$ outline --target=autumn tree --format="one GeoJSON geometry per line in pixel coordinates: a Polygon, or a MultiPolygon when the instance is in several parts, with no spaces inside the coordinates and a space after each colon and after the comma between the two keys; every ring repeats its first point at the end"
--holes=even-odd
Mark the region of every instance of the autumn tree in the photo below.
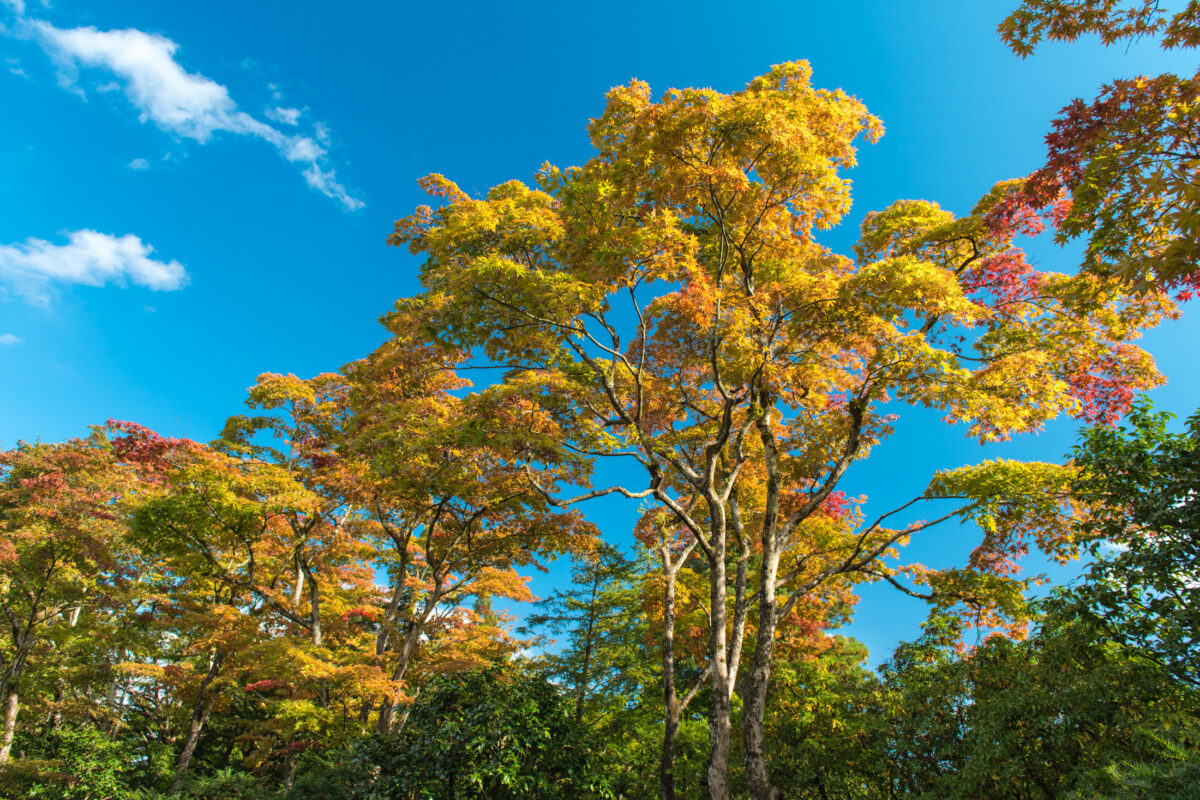
{"type": "Polygon", "coordinates": [[[527,459],[539,460],[538,475],[546,482],[578,483],[586,472],[582,460],[560,457],[543,443],[554,422],[531,402],[499,396],[461,395],[469,384],[454,371],[462,355],[415,339],[413,314],[402,306],[382,320],[394,336],[366,358],[347,367],[351,417],[341,439],[342,457],[360,459],[366,466],[355,496],[361,509],[360,534],[373,545],[373,561],[387,580],[386,595],[370,613],[375,632],[375,655],[395,686],[395,692],[380,702],[376,724],[380,734],[392,730],[407,674],[422,644],[445,668],[477,666],[494,660],[507,638],[491,605],[493,598],[533,599],[518,569],[538,566],[556,554],[587,552],[594,542],[593,529],[578,514],[557,515],[526,478],[527,459]]]}
{"type": "Polygon", "coordinates": [[[121,503],[132,486],[127,474],[118,468],[106,438],[98,432],[88,439],[75,439],[56,445],[23,443],[0,454],[0,602],[6,633],[0,644],[0,697],[4,710],[3,734],[0,740],[0,763],[8,762],[18,719],[23,681],[39,649],[51,644],[52,628],[74,629],[83,613],[90,614],[112,603],[125,577],[120,558],[125,521],[121,503]]]}
{"type": "MultiPolygon", "coordinates": [[[[1200,273],[1196,266],[1200,252],[1200,199],[1194,189],[1200,176],[1200,74],[1180,76],[1169,74],[1115,80],[1102,88],[1096,100],[1075,99],[1061,111],[1047,137],[1048,162],[1030,176],[1008,202],[1013,207],[1051,209],[1058,242],[1081,238],[1087,243],[1082,268],[1095,274],[1116,276],[1140,289],[1171,288],[1186,300],[1200,290],[1200,273]]],[[[1149,0],[1027,0],[999,25],[1002,39],[1022,58],[1030,56],[1043,41],[1072,41],[1091,34],[1107,45],[1144,38],[1156,39],[1164,49],[1193,49],[1200,45],[1200,5],[1190,1],[1174,13],[1149,0]]]]}
{"type": "Polygon", "coordinates": [[[287,601],[295,554],[288,519],[294,514],[313,514],[320,501],[281,466],[230,455],[187,440],[166,439],[142,427],[127,423],[117,426],[125,434],[114,441],[119,456],[155,477],[158,491],[147,492],[133,512],[133,540],[158,566],[159,613],[170,622],[172,638],[183,646],[184,663],[159,666],[156,670],[180,684],[179,693],[190,698],[190,719],[176,765],[172,793],[180,789],[203,730],[217,704],[235,686],[262,640],[270,641],[280,625],[312,626],[312,615],[290,610],[287,601]]]}
{"type": "MultiPolygon", "coordinates": [[[[670,90],[655,102],[642,82],[614,89],[589,131],[597,154],[579,169],[542,168],[536,189],[512,180],[475,199],[438,174],[422,182],[442,202],[398,221],[391,241],[422,257],[423,295],[400,303],[428,340],[508,368],[504,382],[481,393],[547,416],[556,428],[546,450],[576,457],[621,459],[644,477],[572,496],[530,474],[548,502],[563,507],[606,493],[647,500],[666,509],[706,561],[710,752],[706,790],[712,798],[727,798],[733,693],[740,687],[747,775],[752,797],[777,797],[767,773],[762,724],[778,627],[799,604],[841,581],[882,580],[945,605],[1019,614],[1021,601],[1013,560],[1033,541],[1064,558],[1075,550],[1061,518],[1070,471],[1055,466],[996,461],[935,476],[922,498],[955,500],[955,509],[933,521],[894,525],[901,509],[868,522],[837,508],[840,479],[891,430],[884,406],[892,401],[936,408],[984,442],[1035,429],[1062,413],[1110,419],[1127,407],[1130,390],[1158,382],[1150,357],[1128,342],[1171,308],[1159,294],[1132,296],[1111,276],[1037,273],[1012,242],[1039,220],[1002,206],[1015,187],[1002,183],[963,218],[927,202],[903,201],[866,219],[854,261],[820,246],[816,231],[836,225],[849,208],[849,183],[840,171],[855,164],[854,141],[880,135],[880,123],[844,92],[813,89],[808,65],[800,62],[775,67],[740,91],[670,90]],[[985,535],[966,569],[930,571],[885,561],[910,536],[955,516],[980,521],[985,535]]],[[[531,472],[547,455],[528,456],[531,472]]]]}

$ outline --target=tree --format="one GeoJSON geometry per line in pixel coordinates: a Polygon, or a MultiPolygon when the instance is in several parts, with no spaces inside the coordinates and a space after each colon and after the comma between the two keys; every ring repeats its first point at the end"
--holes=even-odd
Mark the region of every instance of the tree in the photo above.
{"type": "Polygon", "coordinates": [[[554,635],[568,637],[561,648],[546,657],[548,671],[560,680],[575,703],[574,714],[577,721],[594,720],[596,695],[612,695],[613,680],[619,680],[623,664],[613,664],[612,640],[635,622],[628,615],[627,588],[635,565],[612,545],[600,543],[594,553],[584,555],[572,572],[572,589],[554,591],[550,596],[536,603],[539,611],[528,616],[520,632],[529,633],[539,629],[554,635]]]}
{"type": "Polygon", "coordinates": [[[811,642],[809,650],[778,661],[765,734],[776,750],[771,765],[773,778],[788,797],[816,800],[864,800],[895,796],[889,781],[889,754],[884,745],[888,733],[887,724],[892,709],[880,680],[865,667],[866,647],[853,639],[837,636],[811,642]]]}
{"type": "MultiPolygon", "coordinates": [[[[341,443],[345,456],[359,458],[368,466],[356,494],[368,520],[364,535],[373,543],[376,562],[388,579],[387,597],[379,604],[374,655],[390,667],[390,679],[401,686],[423,640],[429,640],[425,650],[442,649],[435,659],[445,668],[471,668],[499,657],[493,646],[505,638],[490,607],[492,597],[532,600],[526,581],[516,572],[559,554],[588,552],[594,544],[594,528],[577,514],[557,515],[528,483],[526,458],[538,459],[537,475],[546,482],[578,482],[584,473],[578,459],[560,457],[542,444],[546,420],[532,404],[503,396],[459,396],[457,392],[469,385],[454,372],[462,355],[415,339],[412,315],[402,306],[382,320],[394,337],[366,358],[347,367],[351,417],[341,443]],[[474,598],[476,611],[467,608],[474,598]]],[[[376,723],[380,735],[393,730],[398,693],[382,700],[376,723]]]]}
{"type": "Polygon", "coordinates": [[[904,201],[866,219],[854,262],[819,245],[815,232],[836,225],[849,208],[848,183],[839,171],[854,165],[855,139],[880,135],[880,123],[853,97],[812,87],[807,63],[778,65],[737,93],[671,89],[656,103],[642,82],[615,89],[589,131],[597,154],[579,169],[542,168],[536,190],[512,180],[474,200],[441,175],[424,178],[424,187],[443,203],[398,220],[391,241],[421,256],[424,294],[398,304],[428,340],[508,368],[504,383],[480,393],[535,404],[551,421],[545,445],[564,456],[623,459],[644,477],[571,497],[533,479],[548,501],[563,508],[604,493],[649,500],[665,509],[706,562],[710,753],[706,789],[712,798],[727,798],[732,712],[744,650],[752,662],[742,677],[743,745],[752,797],[774,798],[764,753],[763,726],[776,634],[798,605],[855,580],[885,580],[912,593],[1019,615],[1021,602],[1011,560],[1033,541],[1064,558],[1075,549],[1061,522],[1069,469],[997,461],[937,476],[922,497],[958,500],[959,508],[936,520],[888,528],[900,509],[864,526],[836,492],[847,469],[887,435],[892,421],[881,408],[891,400],[939,409],[985,442],[1036,429],[1062,412],[1110,419],[1128,406],[1130,390],[1158,382],[1151,359],[1128,341],[1172,308],[1161,294],[1129,295],[1114,278],[1037,273],[1012,244],[1025,219],[993,212],[1017,187],[1003,183],[962,219],[928,202],[904,201]],[[957,516],[983,522],[986,535],[967,569],[939,572],[884,566],[898,544],[939,521],[957,516]],[[905,585],[910,578],[929,585],[930,593],[905,585]]]}
{"type": "Polygon", "coordinates": [[[9,760],[20,704],[22,681],[39,645],[49,644],[52,628],[74,628],[83,612],[109,604],[124,578],[120,557],[125,522],[121,504],[132,484],[116,464],[107,440],[99,432],[87,439],[76,439],[57,445],[23,443],[0,454],[0,609],[3,613],[7,634],[0,642],[0,697],[4,710],[3,734],[0,740],[0,764],[9,760]]]}
{"type": "Polygon", "coordinates": [[[550,682],[515,664],[442,676],[431,683],[415,703],[404,731],[363,741],[355,754],[361,770],[372,777],[355,795],[363,800],[415,800],[433,797],[460,800],[503,800],[531,797],[554,799],[611,797],[586,730],[574,715],[574,702],[550,682]]]}
{"type": "Polygon", "coordinates": [[[935,619],[918,642],[902,646],[882,672],[888,697],[888,734],[883,749],[892,795],[917,798],[1039,798],[1118,796],[1135,785],[1123,780],[1114,767],[1131,764],[1170,772],[1182,762],[1195,759],[1166,745],[1165,738],[1191,749],[1197,740],[1196,695],[1157,666],[1135,657],[1111,641],[1085,619],[1063,615],[1051,607],[1034,636],[1021,643],[996,634],[968,652],[958,651],[956,625],[935,619]]]}
{"type": "Polygon", "coordinates": [[[159,596],[164,600],[159,610],[172,629],[170,639],[178,643],[188,666],[154,664],[149,671],[179,684],[177,693],[189,697],[191,711],[187,734],[178,756],[171,793],[180,791],[202,732],[213,710],[237,680],[236,670],[252,662],[254,649],[279,621],[311,626],[313,617],[288,610],[283,576],[292,574],[289,516],[312,514],[320,500],[294,480],[285,468],[251,459],[234,457],[190,441],[166,439],[140,426],[122,422],[117,428],[125,434],[113,442],[120,456],[145,470],[158,482],[157,491],[144,493],[133,513],[133,536],[137,545],[156,565],[159,596]]]}
{"type": "Polygon", "coordinates": [[[1148,401],[1140,401],[1131,414],[1126,428],[1094,427],[1087,430],[1073,456],[1080,473],[1072,492],[1089,510],[1081,529],[1091,541],[1095,559],[1084,582],[1063,597],[1065,602],[1106,632],[1108,637],[1161,664],[1177,678],[1200,688],[1200,603],[1195,589],[1200,582],[1200,412],[1190,416],[1182,433],[1168,432],[1169,414],[1155,412],[1148,401]]]}
{"type": "MultiPolygon", "coordinates": [[[[1082,269],[1098,275],[1114,275],[1140,289],[1171,288],[1186,300],[1200,290],[1200,273],[1196,266],[1200,252],[1200,197],[1194,188],[1200,175],[1200,74],[1185,78],[1170,74],[1113,81],[1091,104],[1078,98],[1063,109],[1048,136],[1048,162],[1029,177],[1010,201],[1010,209],[1050,210],[1059,243],[1085,236],[1087,245],[1082,269]]],[[[1002,39],[1022,58],[1031,54],[1042,40],[1072,41],[1084,35],[1098,35],[1106,45],[1142,37],[1157,37],[1164,48],[1194,48],[1200,45],[1200,5],[1190,1],[1174,15],[1149,0],[1027,0],[999,25],[1002,39]]]]}

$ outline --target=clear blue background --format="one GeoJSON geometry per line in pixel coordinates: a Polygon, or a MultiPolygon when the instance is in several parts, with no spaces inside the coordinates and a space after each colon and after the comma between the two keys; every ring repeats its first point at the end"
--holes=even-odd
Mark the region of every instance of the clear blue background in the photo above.
{"type": "MultiPolygon", "coordinates": [[[[174,293],[135,287],[59,287],[48,306],[0,300],[0,331],[25,341],[0,348],[0,447],[25,439],[62,440],[110,417],[135,420],[169,434],[209,440],[241,405],[246,387],[264,370],[310,376],[366,354],[384,337],[375,321],[396,298],[417,291],[415,259],[383,244],[393,221],[424,201],[415,179],[438,170],[473,192],[513,177],[528,180],[543,161],[569,166],[589,158],[585,122],[602,110],[604,91],[636,76],[657,92],[672,86],[707,86],[730,92],[781,60],[809,59],[818,85],[858,95],[887,126],[881,143],[861,149],[852,218],[825,241],[846,252],[863,213],[902,198],[925,198],[962,213],[997,180],[1026,174],[1040,165],[1050,120],[1074,96],[1092,97],[1111,78],[1195,70],[1194,53],[1164,54],[1146,43],[1106,50],[1093,43],[1046,47],[1024,62],[1009,54],[994,29],[1016,2],[746,2],[476,3],[156,2],[56,0],[51,8],[29,0],[26,15],[60,27],[135,28],[175,40],[182,67],[225,85],[241,109],[261,119],[267,106],[296,106],[331,128],[330,163],[365,208],[353,212],[304,185],[296,169],[258,139],[222,133],[206,144],[174,138],[139,117],[122,93],[95,91],[108,78],[101,70],[81,73],[86,99],[60,87],[53,62],[35,42],[18,35],[15,11],[0,2],[0,56],[0,247],[36,237],[62,243],[62,232],[84,228],[115,234],[133,233],[188,269],[191,284],[174,293]],[[151,168],[137,172],[126,165],[144,157],[151,168]]],[[[1007,445],[982,449],[928,413],[906,412],[894,437],[850,473],[845,489],[870,496],[868,512],[885,510],[920,492],[932,471],[1000,455],[1059,461],[1074,439],[1071,420],[1007,445]]],[[[1160,406],[1186,415],[1199,404],[1194,352],[1200,337],[1195,312],[1148,335],[1144,341],[1171,382],[1153,395],[1160,406]]],[[[876,586],[866,590],[850,632],[867,642],[875,663],[918,630],[922,605],[876,586]]],[[[972,546],[973,530],[954,526],[914,542],[912,557],[932,565],[960,564],[972,546]]],[[[630,504],[596,503],[588,512],[614,541],[629,541],[630,504]]],[[[1078,254],[1043,245],[1032,250],[1045,268],[1069,270],[1078,254]]],[[[534,582],[541,594],[566,574],[560,565],[534,582]]]]}

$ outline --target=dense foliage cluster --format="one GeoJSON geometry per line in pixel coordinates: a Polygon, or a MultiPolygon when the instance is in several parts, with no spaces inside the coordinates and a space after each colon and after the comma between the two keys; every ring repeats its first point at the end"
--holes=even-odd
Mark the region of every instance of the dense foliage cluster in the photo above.
{"type": "MultiPolygon", "coordinates": [[[[642,82],[614,89],[589,129],[595,155],[579,168],[543,167],[533,187],[513,180],[474,198],[440,174],[422,180],[435,202],[397,221],[391,241],[422,258],[422,289],[382,319],[390,338],[365,358],[311,379],[265,373],[213,443],[167,438],[134,423],[112,421],[66,443],[21,445],[0,454],[0,709],[0,798],[519,798],[1113,798],[1193,798],[1200,783],[1200,657],[1196,648],[1200,415],[1178,434],[1136,394],[1163,380],[1135,340],[1197,289],[1195,80],[1166,76],[1115,83],[1094,104],[1073,103],[1054,127],[1047,166],[1025,179],[1000,182],[961,217],[928,201],[901,201],[866,216],[852,256],[829,251],[818,238],[846,215],[857,144],[883,131],[857,98],[815,87],[806,62],[777,65],[737,93],[672,89],[656,100],[642,82]],[[1090,424],[1068,464],[993,461],[936,472],[913,500],[871,519],[842,479],[890,435],[899,409],[933,408],[981,442],[1004,440],[1066,415],[1090,424]],[[926,630],[875,675],[860,644],[832,634],[870,581],[929,602],[926,630]],[[947,521],[973,522],[978,544],[963,564],[935,570],[905,557],[907,542],[947,521]],[[1018,562],[1032,547],[1061,562],[1089,552],[1092,566],[1081,580],[1032,602],[1018,562]],[[1051,225],[1061,240],[1087,236],[1085,262],[1075,274],[1035,270],[1018,245],[1051,225]],[[631,551],[615,547],[579,511],[590,500],[611,494],[641,503],[631,551]],[[516,629],[505,604],[533,600],[524,572],[559,556],[572,559],[574,574],[516,629]],[[484,365],[501,377],[477,389],[463,375],[484,365]]],[[[1169,18],[1151,2],[1029,0],[1002,25],[1003,38],[1025,55],[1043,38],[1162,36],[1165,47],[1197,46],[1197,4],[1169,18]]]]}

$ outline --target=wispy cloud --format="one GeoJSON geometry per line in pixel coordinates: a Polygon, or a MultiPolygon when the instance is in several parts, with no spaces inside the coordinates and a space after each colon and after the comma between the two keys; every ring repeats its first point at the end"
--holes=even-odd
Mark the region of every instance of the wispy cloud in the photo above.
{"type": "Polygon", "coordinates": [[[303,112],[301,109],[282,107],[276,107],[268,109],[264,112],[267,117],[279,123],[294,126],[298,125],[301,116],[303,112]]]}
{"type": "MultiPolygon", "coordinates": [[[[112,79],[98,89],[121,88],[141,119],[172,135],[204,144],[219,132],[255,137],[271,144],[289,162],[300,164],[307,183],[352,211],[365,205],[337,180],[335,171],[328,163],[327,152],[313,137],[285,132],[239,109],[226,87],[201,74],[187,71],[175,58],[180,45],[165,37],[135,29],[101,30],[94,27],[63,29],[41,20],[27,20],[27,30],[60,66],[60,81],[64,87],[78,92],[79,67],[106,71],[112,79]],[[318,182],[309,175],[320,175],[318,182]]],[[[267,113],[269,118],[290,126],[297,126],[302,111],[280,106],[267,113]]]]}
{"type": "Polygon", "coordinates": [[[134,158],[128,164],[129,168],[135,170],[145,170],[149,168],[149,162],[144,158],[134,158]]]}
{"type": "Polygon", "coordinates": [[[10,333],[6,333],[4,334],[0,334],[0,346],[14,346],[23,343],[23,339],[10,333]]]}
{"type": "Polygon", "coordinates": [[[0,283],[8,285],[13,292],[36,304],[44,305],[49,302],[49,289],[52,284],[76,284],[100,286],[110,283],[125,285],[130,283],[158,291],[180,290],[187,283],[188,275],[183,265],[176,261],[163,261],[152,258],[153,248],[135,235],[129,234],[120,237],[85,229],[67,233],[67,244],[58,244],[31,237],[20,243],[0,246],[0,283]]]}

